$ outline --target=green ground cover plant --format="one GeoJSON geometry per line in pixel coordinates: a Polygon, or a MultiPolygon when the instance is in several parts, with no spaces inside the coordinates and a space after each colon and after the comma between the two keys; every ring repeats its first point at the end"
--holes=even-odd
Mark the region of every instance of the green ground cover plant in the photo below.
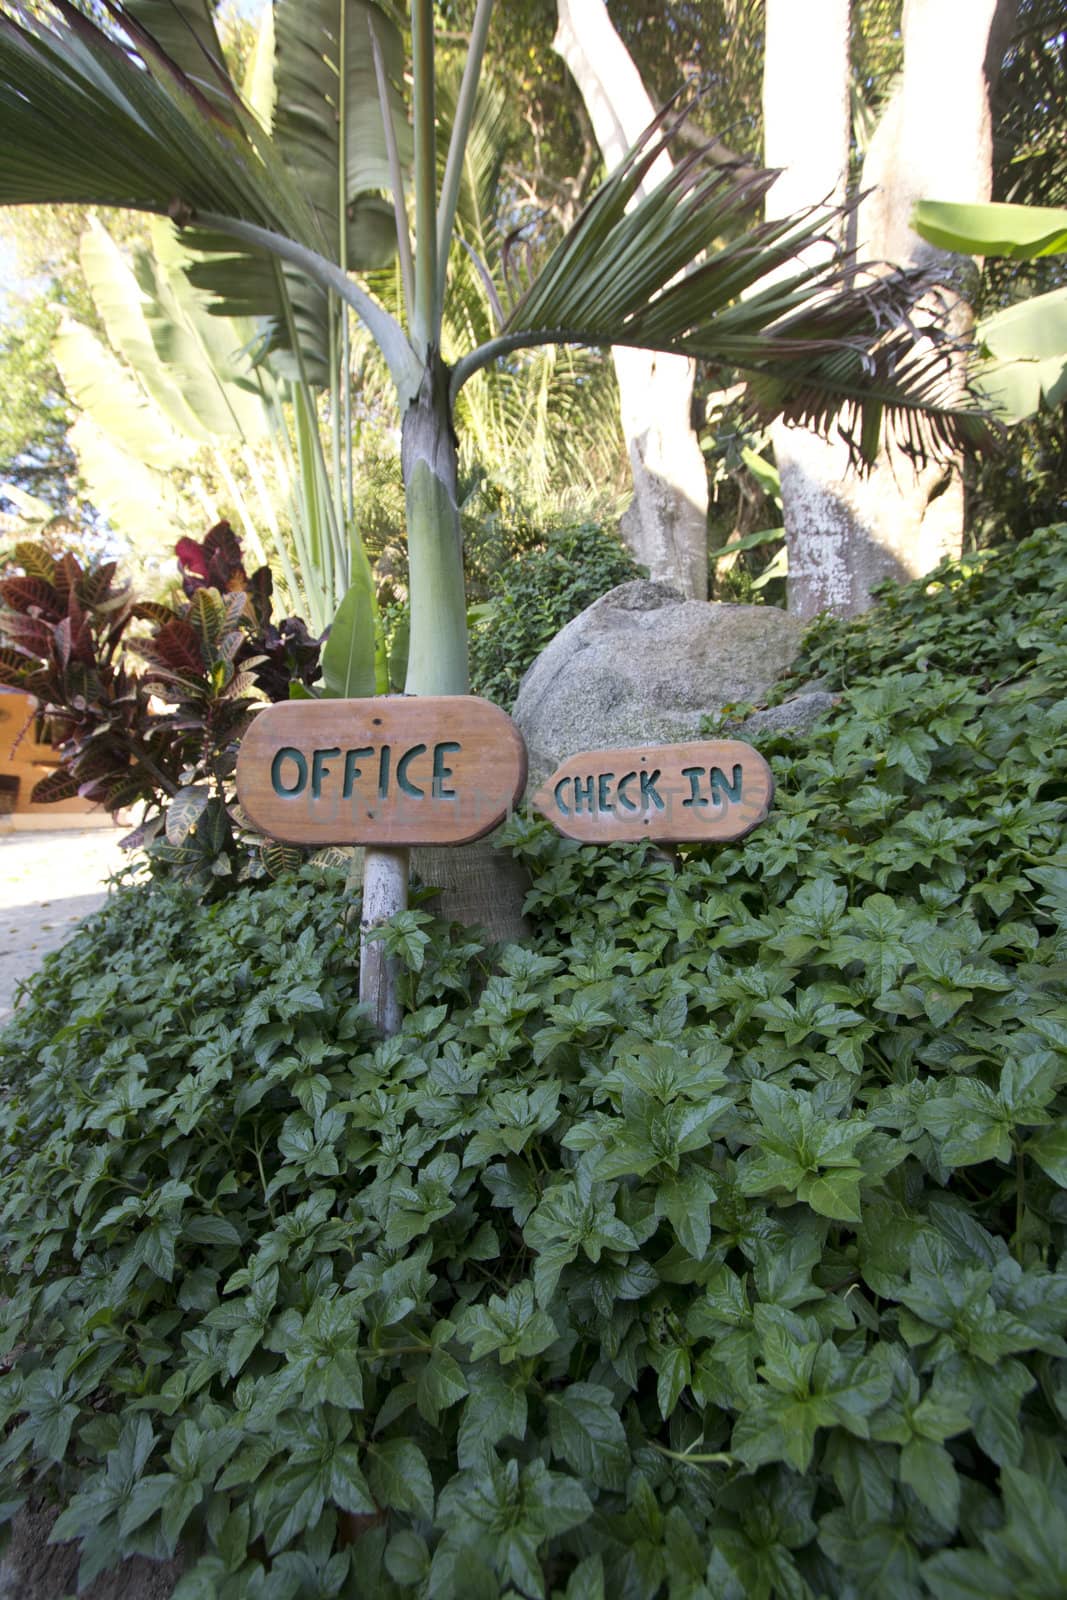
{"type": "Polygon", "coordinates": [[[612,530],[587,521],[552,530],[537,547],[520,553],[490,576],[487,603],[479,608],[470,638],[471,690],[510,710],[515,703],[523,674],[560,629],[605,593],[620,584],[648,574],[638,566],[612,530]]]}
{"type": "Polygon", "coordinates": [[[1067,1225],[1067,854],[1062,843],[1067,773],[1067,527],[887,595],[867,619],[815,630],[803,665],[840,689],[840,705],[805,741],[775,743],[776,811],[749,839],[720,850],[595,849],[559,839],[538,821],[513,822],[510,841],[531,867],[535,943],[495,951],[413,909],[385,935],[405,962],[408,1011],[399,1037],[375,1044],[357,1005],[355,932],[338,881],[313,868],[205,907],[176,883],[124,891],[44,971],[0,1040],[4,1084],[2,1499],[49,1492],[64,1507],[55,1533],[81,1541],[84,1581],[124,1552],[185,1553],[181,1600],[303,1600],[318,1596],[717,1600],[1055,1599],[1067,1592],[1067,1272],[1061,1268],[1067,1225]]]}

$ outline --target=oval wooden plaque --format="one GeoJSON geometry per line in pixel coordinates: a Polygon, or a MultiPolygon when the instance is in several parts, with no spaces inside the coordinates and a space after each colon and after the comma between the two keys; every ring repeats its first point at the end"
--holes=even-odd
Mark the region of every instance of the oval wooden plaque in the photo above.
{"type": "Polygon", "coordinates": [[[645,839],[663,842],[709,842],[739,839],[766,818],[774,796],[773,776],[765,759],[751,746],[735,739],[652,747],[634,747],[586,752],[570,757],[533,796],[534,807],[564,835],[586,842],[624,842],[645,839]]]}
{"type": "Polygon", "coordinates": [[[520,733],[506,713],[485,700],[471,696],[303,700],[275,704],[258,713],[242,741],[235,773],[239,800],[250,821],[266,835],[290,843],[401,846],[465,843],[479,838],[499,824],[520,799],[526,780],[526,750],[520,733]]]}

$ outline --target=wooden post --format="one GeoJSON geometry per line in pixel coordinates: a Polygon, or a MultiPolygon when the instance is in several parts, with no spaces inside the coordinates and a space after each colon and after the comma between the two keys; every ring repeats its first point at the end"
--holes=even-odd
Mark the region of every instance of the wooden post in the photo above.
{"type": "Polygon", "coordinates": [[[241,743],[236,774],[238,794],[248,818],[270,838],[316,846],[359,842],[366,845],[362,889],[360,997],[383,1036],[395,1034],[400,1027],[399,966],[369,934],[407,906],[409,847],[469,844],[491,832],[517,804],[525,788],[527,761],[521,734],[504,711],[474,696],[445,695],[285,701],[260,710],[241,743]]]}
{"type": "Polygon", "coordinates": [[[369,933],[408,906],[409,851],[405,849],[382,849],[370,847],[365,850],[362,896],[359,998],[367,1006],[376,1029],[385,1038],[399,1032],[401,1020],[398,980],[400,969],[398,958],[388,956],[381,941],[369,939],[369,933]]]}

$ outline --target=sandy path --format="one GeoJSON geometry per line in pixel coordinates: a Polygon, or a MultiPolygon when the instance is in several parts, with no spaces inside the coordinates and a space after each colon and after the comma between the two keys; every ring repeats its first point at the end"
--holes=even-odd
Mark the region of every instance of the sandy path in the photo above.
{"type": "Polygon", "coordinates": [[[46,954],[64,944],[82,918],[102,904],[106,896],[105,881],[126,860],[117,843],[128,829],[96,828],[53,832],[0,834],[0,1024],[15,1006],[17,985],[38,969],[46,954]]]}

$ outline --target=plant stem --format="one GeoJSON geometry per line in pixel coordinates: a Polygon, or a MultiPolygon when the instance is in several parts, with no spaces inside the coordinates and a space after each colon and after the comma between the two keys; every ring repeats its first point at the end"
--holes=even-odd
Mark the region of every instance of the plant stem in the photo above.
{"type": "Polygon", "coordinates": [[[415,303],[413,325],[416,351],[421,358],[438,342],[437,286],[436,151],[434,71],[433,0],[412,0],[412,45],[416,254],[415,259],[415,303]]]}
{"type": "Polygon", "coordinates": [[[357,313],[378,345],[405,402],[417,389],[419,370],[418,360],[400,326],[388,311],[333,263],[297,242],[260,226],[221,214],[202,212],[195,217],[197,224],[243,241],[291,263],[324,288],[335,293],[357,313]]]}
{"type": "Polygon", "coordinates": [[[447,373],[436,352],[432,352],[417,397],[404,413],[402,435],[402,467],[407,501],[411,634],[406,693],[429,695],[467,694],[469,688],[466,607],[461,534],[456,494],[457,452],[448,401],[447,373]]]}

